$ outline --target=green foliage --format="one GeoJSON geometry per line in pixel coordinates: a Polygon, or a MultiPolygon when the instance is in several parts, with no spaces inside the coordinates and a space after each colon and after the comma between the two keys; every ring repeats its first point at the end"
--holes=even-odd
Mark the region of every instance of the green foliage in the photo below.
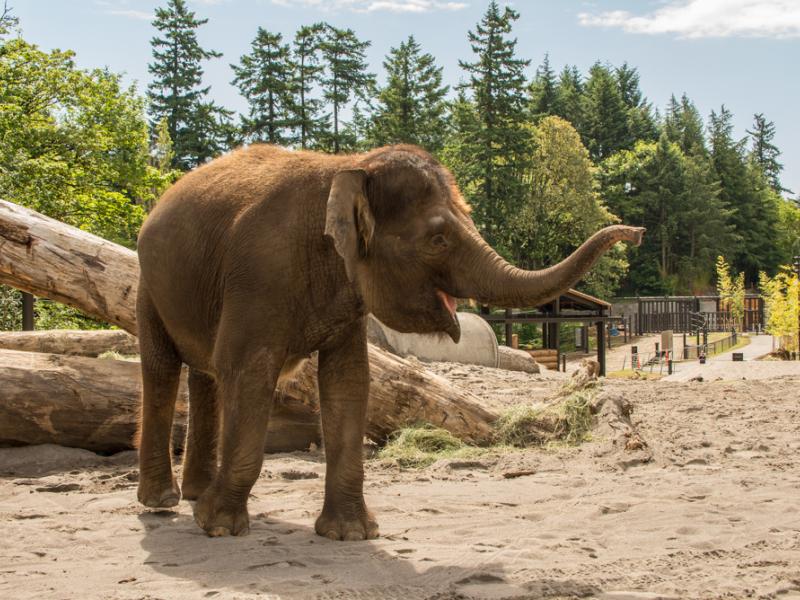
{"type": "Polygon", "coordinates": [[[378,92],[376,103],[367,131],[368,143],[375,146],[398,143],[406,143],[419,145],[433,152],[439,151],[443,145],[446,104],[444,99],[449,88],[442,84],[442,68],[436,66],[434,57],[430,54],[421,52],[421,48],[412,35],[398,47],[391,49],[383,64],[386,71],[387,83],[378,92]]]}
{"type": "Polygon", "coordinates": [[[284,144],[291,140],[290,128],[294,123],[294,94],[292,76],[293,70],[290,60],[290,46],[282,42],[282,36],[259,27],[255,38],[251,44],[251,53],[241,56],[239,65],[230,65],[235,75],[233,82],[249,103],[249,117],[242,118],[242,131],[247,141],[261,141],[276,144],[284,144]]]}
{"type": "Polygon", "coordinates": [[[83,71],[75,66],[72,52],[55,51],[47,53],[17,37],[0,44],[0,197],[27,206],[52,217],[132,248],[144,214],[143,207],[150,205],[170,181],[171,175],[151,166],[143,99],[136,96],[133,89],[122,89],[118,76],[103,70],[83,71]]]}
{"type": "Polygon", "coordinates": [[[792,263],[794,256],[800,256],[800,203],[796,203],[789,200],[780,200],[777,202],[778,222],[775,239],[775,243],[780,255],[780,262],[784,264],[792,263]]]}
{"type": "Polygon", "coordinates": [[[372,94],[375,83],[375,76],[367,71],[366,50],[372,42],[359,40],[354,31],[350,29],[339,29],[327,24],[320,46],[325,66],[325,72],[320,82],[324,98],[329,102],[332,108],[332,129],[328,134],[326,146],[329,151],[336,153],[356,145],[358,141],[341,127],[341,111],[354,97],[366,101],[372,94]]]}
{"type": "Polygon", "coordinates": [[[662,135],[658,142],[638,142],[632,151],[621,151],[604,162],[601,167],[602,193],[610,210],[627,224],[645,226],[648,232],[641,247],[628,249],[632,269],[624,291],[639,294],[664,294],[693,289],[696,282],[707,282],[713,272],[715,258],[730,246],[731,235],[727,222],[728,214],[719,199],[709,166],[704,162],[685,155],[679,146],[662,135]]]}
{"type": "MultiPolygon", "coordinates": [[[[45,52],[20,38],[0,42],[0,198],[32,208],[54,218],[132,248],[145,213],[175,176],[171,171],[159,167],[150,152],[143,100],[131,89],[122,88],[118,76],[103,70],[83,71],[75,66],[72,52],[45,52]]],[[[61,305],[39,304],[37,310],[37,327],[91,327],[94,323],[61,305]]],[[[17,329],[22,301],[18,293],[4,287],[0,295],[0,329],[17,329]]]]}
{"type": "MultiPolygon", "coordinates": [[[[596,188],[595,169],[577,132],[569,123],[558,117],[547,117],[536,126],[529,128],[531,149],[523,175],[525,198],[520,210],[509,218],[507,225],[514,249],[511,257],[516,265],[526,268],[542,268],[557,263],[572,252],[594,233],[603,227],[618,221],[602,203],[596,188]]],[[[627,269],[624,249],[617,247],[603,257],[584,280],[584,285],[591,294],[611,295],[627,269]]]]}
{"type": "Polygon", "coordinates": [[[780,347],[790,351],[800,351],[798,347],[798,329],[800,325],[800,278],[786,265],[772,278],[762,271],[759,278],[759,287],[765,303],[765,310],[767,318],[766,332],[780,339],[780,347]]]}
{"type": "Polygon", "coordinates": [[[584,91],[584,87],[581,74],[576,67],[565,66],[561,73],[556,88],[553,109],[553,115],[559,116],[569,122],[580,132],[583,128],[584,121],[583,104],[582,99],[584,91]]]}
{"type": "Polygon", "coordinates": [[[774,123],[766,120],[763,114],[755,114],[754,119],[753,131],[747,131],[752,141],[751,159],[755,162],[763,173],[770,187],[778,194],[787,191],[780,182],[780,175],[784,166],[777,160],[782,153],[773,142],[776,132],[774,123]]]}
{"type": "Polygon", "coordinates": [[[729,221],[741,240],[727,255],[731,257],[732,266],[738,271],[744,271],[746,282],[751,284],[757,281],[759,271],[764,270],[773,273],[779,263],[779,251],[774,242],[774,233],[779,227],[778,207],[781,198],[769,185],[764,172],[756,162],[749,160],[745,150],[745,140],[735,141],[732,136],[732,114],[723,106],[720,111],[711,113],[710,128],[711,158],[715,174],[720,183],[720,197],[730,216],[729,221]]]}
{"type": "Polygon", "coordinates": [[[322,104],[321,100],[313,97],[312,92],[322,75],[323,69],[320,59],[322,38],[327,26],[323,23],[317,23],[312,25],[300,27],[295,35],[292,51],[293,71],[293,89],[295,97],[292,107],[294,115],[294,125],[297,131],[296,140],[303,149],[314,146],[324,136],[325,128],[325,118],[320,115],[322,104]]]}
{"type": "Polygon", "coordinates": [[[534,121],[546,116],[556,114],[557,88],[557,83],[555,74],[550,66],[549,55],[545,54],[543,62],[537,69],[534,78],[529,87],[530,101],[530,112],[534,121]]]}
{"type": "Polygon", "coordinates": [[[522,166],[529,149],[530,136],[526,127],[526,99],[524,70],[530,62],[515,57],[516,40],[509,37],[514,23],[519,17],[518,13],[506,6],[502,12],[495,1],[491,1],[482,20],[468,36],[475,58],[475,62],[459,61],[469,78],[452,107],[453,132],[443,153],[444,159],[453,170],[463,192],[472,205],[475,222],[487,241],[504,254],[508,254],[509,242],[505,234],[506,225],[511,216],[516,213],[523,201],[522,166]]]}
{"type": "Polygon", "coordinates": [[[0,331],[12,331],[22,329],[22,293],[19,291],[4,285],[0,285],[0,331]]]}
{"type": "Polygon", "coordinates": [[[704,133],[704,125],[699,112],[685,93],[679,102],[674,95],[670,99],[663,125],[663,130],[669,141],[677,143],[686,156],[707,157],[708,153],[704,133]]]}
{"type": "Polygon", "coordinates": [[[174,145],[173,167],[187,170],[198,165],[219,154],[231,143],[234,129],[230,121],[231,113],[213,102],[205,99],[210,87],[201,87],[203,74],[202,61],[222,56],[217,52],[204,49],[198,44],[196,30],[208,20],[197,19],[194,12],[189,10],[185,0],[168,0],[166,7],[156,9],[153,25],[162,35],[152,38],[153,62],[148,65],[148,70],[155,77],[148,87],[148,97],[150,102],[151,123],[154,131],[162,119],[166,119],[169,136],[174,145]]]}
{"type": "Polygon", "coordinates": [[[720,298],[720,308],[731,315],[738,330],[740,330],[745,308],[745,294],[744,273],[740,272],[736,276],[732,276],[730,267],[723,256],[718,256],[716,263],[717,285],[717,293],[720,298]]]}
{"type": "Polygon", "coordinates": [[[613,72],[606,66],[598,62],[591,67],[582,100],[582,136],[593,160],[600,161],[618,151],[630,147],[632,143],[628,127],[628,110],[623,99],[622,93],[613,72]]]}

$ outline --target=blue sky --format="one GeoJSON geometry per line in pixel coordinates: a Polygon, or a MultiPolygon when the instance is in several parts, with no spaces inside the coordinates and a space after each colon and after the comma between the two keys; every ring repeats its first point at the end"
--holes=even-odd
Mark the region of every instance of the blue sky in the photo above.
{"type": "MultiPolygon", "coordinates": [[[[755,112],[762,112],[777,126],[776,142],[783,152],[784,185],[800,195],[800,130],[796,108],[800,97],[800,0],[549,0],[517,0],[509,3],[522,14],[515,27],[519,56],[531,59],[530,76],[547,51],[556,70],[573,63],[585,72],[596,59],[616,65],[626,61],[640,70],[643,92],[660,109],[672,94],[687,93],[705,116],[723,103],[734,113],[737,136],[744,136],[755,112]]],[[[232,76],[229,65],[247,51],[258,25],[291,37],[299,25],[325,20],[336,26],[353,28],[362,39],[372,40],[368,56],[373,71],[381,74],[383,56],[410,33],[443,65],[446,83],[457,84],[462,76],[457,60],[471,58],[466,34],[480,18],[489,0],[188,0],[193,10],[210,21],[198,34],[203,45],[225,53],[223,57],[206,64],[206,84],[212,86],[212,98],[231,109],[244,110],[244,103],[230,83],[232,76]]],[[[149,41],[155,31],[148,21],[154,9],[166,0],[11,0],[25,38],[44,47],[76,50],[78,64],[85,67],[107,66],[145,88],[148,79],[147,64],[151,57],[149,41]]]]}

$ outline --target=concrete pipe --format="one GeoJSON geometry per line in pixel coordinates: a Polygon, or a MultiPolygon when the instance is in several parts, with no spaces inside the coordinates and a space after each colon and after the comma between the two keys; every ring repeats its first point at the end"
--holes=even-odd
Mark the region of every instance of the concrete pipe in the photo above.
{"type": "Polygon", "coordinates": [[[368,319],[368,331],[369,341],[399,356],[414,356],[424,361],[441,361],[480,365],[497,368],[499,364],[499,356],[497,339],[490,325],[481,317],[472,313],[459,312],[457,314],[461,328],[461,339],[457,345],[447,334],[408,334],[398,332],[390,328],[372,316],[368,319]]]}

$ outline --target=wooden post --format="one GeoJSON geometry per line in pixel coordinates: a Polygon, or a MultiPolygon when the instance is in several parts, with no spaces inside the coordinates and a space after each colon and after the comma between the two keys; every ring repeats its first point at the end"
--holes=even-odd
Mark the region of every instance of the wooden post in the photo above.
{"type": "Polygon", "coordinates": [[[605,321],[598,321],[596,325],[597,331],[597,355],[599,366],[599,376],[606,376],[606,357],[605,334],[605,321]]]}
{"type": "Polygon", "coordinates": [[[35,300],[32,294],[23,291],[22,296],[22,327],[24,331],[34,331],[34,304],[35,300]]]}
{"type": "Polygon", "coordinates": [[[505,345],[511,348],[511,343],[513,332],[513,324],[510,320],[513,316],[512,309],[506,309],[505,314],[506,321],[505,322],[505,345]]]}

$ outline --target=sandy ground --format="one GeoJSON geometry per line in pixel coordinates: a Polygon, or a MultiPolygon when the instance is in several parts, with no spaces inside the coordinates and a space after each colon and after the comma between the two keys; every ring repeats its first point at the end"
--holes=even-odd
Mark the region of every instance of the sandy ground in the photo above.
{"type": "MultiPolygon", "coordinates": [[[[471,598],[737,599],[746,598],[800,599],[800,373],[793,376],[757,381],[686,382],[606,381],[600,393],[632,405],[632,422],[645,446],[620,444],[619,424],[602,413],[592,441],[579,446],[490,454],[475,460],[443,460],[423,470],[407,470],[373,459],[367,462],[366,500],[380,519],[382,538],[367,542],[336,543],[313,535],[313,520],[322,503],[324,463],[319,452],[268,456],[250,501],[251,535],[243,538],[209,538],[193,523],[190,504],[182,502],[176,511],[148,512],[134,501],[137,472],[133,452],[105,458],[84,451],[47,446],[0,450],[0,518],[5,532],[0,547],[0,598],[129,599],[234,598],[382,598],[448,600],[471,598]]],[[[548,373],[539,376],[439,363],[433,369],[476,393],[494,408],[541,399],[560,385],[562,375],[548,373]]]]}

